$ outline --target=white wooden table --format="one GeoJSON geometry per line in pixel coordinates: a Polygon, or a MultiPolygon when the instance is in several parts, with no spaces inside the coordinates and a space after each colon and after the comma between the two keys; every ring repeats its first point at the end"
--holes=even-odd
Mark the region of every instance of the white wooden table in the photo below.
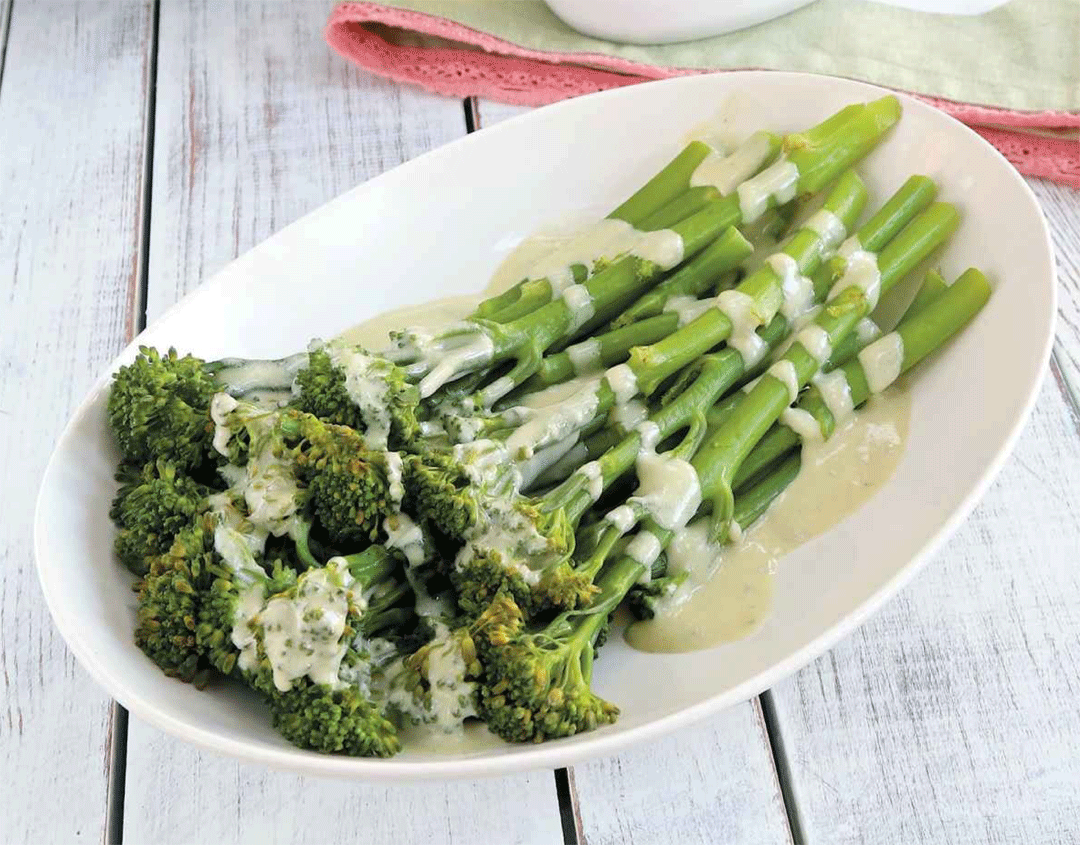
{"type": "Polygon", "coordinates": [[[50,621],[33,570],[30,529],[33,494],[56,435],[94,377],[137,330],[211,273],[292,220],[382,170],[517,111],[485,102],[443,99],[363,75],[329,52],[319,34],[328,7],[314,2],[113,2],[87,4],[0,0],[0,502],[0,611],[2,659],[0,733],[0,842],[20,842],[547,843],[1080,843],[1080,226],[1080,192],[1032,180],[1054,232],[1061,277],[1061,313],[1053,362],[1032,419],[1005,471],[961,531],[904,594],[837,648],[773,690],[689,730],[605,761],[502,779],[395,787],[322,781],[271,772],[193,749],[127,716],[79,669],[50,621]]]}

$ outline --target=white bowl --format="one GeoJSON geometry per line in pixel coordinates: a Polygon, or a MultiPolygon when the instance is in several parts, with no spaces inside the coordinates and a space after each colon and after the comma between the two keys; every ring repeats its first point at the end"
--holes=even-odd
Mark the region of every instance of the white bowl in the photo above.
{"type": "MultiPolygon", "coordinates": [[[[814,0],[715,0],[711,2],[689,2],[674,0],[544,0],[555,15],[568,25],[586,35],[617,42],[646,45],[671,43],[705,38],[749,27],[773,19],[810,4],[814,0]]],[[[959,15],[978,15],[1004,4],[1007,0],[876,0],[882,3],[920,11],[959,15]]]]}
{"type": "MultiPolygon", "coordinates": [[[[926,105],[902,96],[906,114],[891,136],[861,167],[875,202],[884,198],[911,173],[927,173],[942,184],[942,198],[959,205],[966,220],[939,262],[950,280],[972,264],[983,268],[997,288],[989,304],[959,338],[915,374],[910,440],[896,475],[875,498],[839,525],[782,560],[776,579],[774,613],[761,629],[742,641],[687,655],[636,653],[618,639],[607,644],[597,666],[595,687],[624,711],[617,725],[543,745],[509,745],[443,756],[408,752],[389,760],[353,759],[298,751],[276,735],[262,709],[237,688],[206,693],[165,677],[131,642],[135,610],[129,577],[111,556],[113,529],[107,517],[115,455],[105,421],[106,372],[67,426],[46,471],[37,507],[35,538],[39,576],[55,621],[79,661],[113,696],[139,717],[186,740],[249,760],[309,773],[390,779],[471,776],[561,765],[605,754],[684,725],[754,695],[815,658],[863,621],[910,578],[974,506],[1010,451],[1034,401],[1049,355],[1055,309],[1054,265],[1047,230],[1030,190],[1005,159],[966,127],[926,105]]],[[[311,336],[329,336],[387,307],[480,289],[512,240],[585,205],[613,207],[681,147],[686,132],[722,109],[722,131],[732,134],[805,128],[850,102],[879,97],[884,91],[861,83],[803,74],[746,72],[682,78],[605,92],[542,109],[459,140],[373,179],[305,217],[227,266],[138,337],[109,370],[133,358],[138,344],[171,345],[204,356],[278,356],[302,347],[311,336]]]]}
{"type": "Polygon", "coordinates": [[[717,2],[673,2],[669,0],[545,0],[548,6],[564,23],[587,35],[619,42],[639,44],[662,44],[704,38],[748,27],[782,15],[813,2],[813,0],[721,0],[717,2]]]}

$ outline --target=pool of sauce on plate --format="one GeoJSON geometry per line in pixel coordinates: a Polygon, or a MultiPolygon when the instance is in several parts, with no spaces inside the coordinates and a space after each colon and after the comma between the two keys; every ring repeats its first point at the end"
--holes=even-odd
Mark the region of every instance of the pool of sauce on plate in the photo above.
{"type": "Polygon", "coordinates": [[[538,232],[522,239],[511,247],[494,272],[486,288],[479,293],[455,296],[392,309],[376,315],[347,329],[340,334],[340,338],[373,350],[385,349],[388,344],[390,331],[410,327],[435,329],[465,318],[485,299],[503,292],[524,278],[530,269],[552,246],[553,238],[565,237],[565,229],[538,232]]]}
{"type": "Polygon", "coordinates": [[[678,653],[704,649],[742,638],[756,630],[771,612],[774,576],[785,555],[839,523],[875,495],[890,480],[903,455],[909,425],[911,401],[907,392],[898,385],[867,402],[829,441],[804,446],[800,474],[758,522],[751,526],[741,541],[724,546],[720,554],[710,554],[706,548],[695,562],[686,583],[688,588],[674,598],[656,619],[632,624],[625,633],[629,645],[643,652],[678,653]]]}

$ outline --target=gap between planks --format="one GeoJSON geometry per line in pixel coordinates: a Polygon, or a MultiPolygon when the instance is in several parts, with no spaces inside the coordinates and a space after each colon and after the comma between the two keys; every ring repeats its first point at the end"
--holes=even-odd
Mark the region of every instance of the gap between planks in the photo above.
{"type": "Polygon", "coordinates": [[[13,0],[0,0],[0,87],[2,87],[6,56],[7,45],[10,32],[10,20],[13,0]]]}
{"type": "MultiPolygon", "coordinates": [[[[146,318],[152,195],[157,67],[160,14],[160,0],[154,0],[151,11],[150,40],[146,62],[144,116],[145,127],[138,218],[140,233],[136,266],[136,283],[132,290],[128,310],[128,338],[133,338],[146,327],[146,318]]],[[[129,715],[127,710],[118,702],[113,701],[110,709],[109,760],[105,833],[105,845],[122,845],[123,840],[129,715]]]]}

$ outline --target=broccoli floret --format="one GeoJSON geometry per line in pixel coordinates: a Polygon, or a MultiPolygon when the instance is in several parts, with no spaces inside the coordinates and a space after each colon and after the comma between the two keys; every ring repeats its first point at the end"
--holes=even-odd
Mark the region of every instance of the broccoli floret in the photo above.
{"type": "Polygon", "coordinates": [[[246,541],[242,525],[224,529],[237,531],[230,552],[211,563],[213,579],[202,594],[196,640],[216,669],[239,678],[268,699],[276,727],[293,743],[316,751],[385,756],[399,748],[394,728],[363,691],[370,668],[361,650],[369,609],[385,622],[392,601],[406,599],[397,557],[378,545],[354,556],[332,558],[324,567],[308,569],[299,575],[277,563],[267,571],[246,541]]]}
{"type": "Polygon", "coordinates": [[[460,608],[469,616],[481,614],[496,595],[507,592],[530,617],[550,608],[569,609],[588,604],[595,592],[591,578],[574,567],[571,557],[574,547],[573,533],[563,511],[540,513],[527,503],[518,502],[508,510],[494,513],[491,522],[467,542],[456,558],[451,576],[460,608]]]}
{"type": "Polygon", "coordinates": [[[179,532],[168,551],[151,561],[148,573],[137,586],[139,597],[135,642],[167,675],[191,682],[204,666],[203,650],[197,642],[196,633],[200,592],[214,563],[213,532],[214,517],[207,515],[197,519],[195,523],[179,532]]]}
{"type": "Polygon", "coordinates": [[[275,693],[269,698],[274,725],[286,739],[299,747],[325,753],[342,752],[349,755],[391,757],[401,748],[394,724],[358,688],[351,686],[336,688],[307,682],[284,693],[275,693]]]}
{"type": "Polygon", "coordinates": [[[387,702],[387,709],[402,723],[430,725],[447,733],[458,731],[466,719],[477,715],[478,680],[482,672],[470,626],[452,630],[444,621],[434,621],[434,636],[416,651],[394,662],[384,671],[387,677],[382,694],[387,702]]]}
{"type": "Polygon", "coordinates": [[[428,450],[423,454],[411,454],[404,457],[406,505],[410,511],[421,514],[425,522],[443,535],[458,543],[462,542],[480,518],[480,504],[472,480],[452,453],[428,450]]]}
{"type": "Polygon", "coordinates": [[[654,618],[657,612],[659,602],[671,596],[686,579],[687,573],[681,572],[670,576],[666,576],[635,587],[629,593],[627,599],[628,606],[633,615],[640,620],[646,620],[654,618]]]}
{"type": "Polygon", "coordinates": [[[386,453],[369,451],[364,440],[355,430],[341,425],[328,424],[309,415],[294,421],[306,443],[297,452],[297,468],[300,475],[307,483],[314,514],[332,542],[347,545],[375,541],[380,533],[383,519],[395,509],[396,503],[386,453]]]}
{"type": "Polygon", "coordinates": [[[190,355],[180,356],[173,348],[163,355],[155,349],[143,346],[133,362],[116,372],[107,402],[108,420],[125,462],[139,465],[163,456],[182,469],[194,468],[213,455],[212,442],[214,427],[209,414],[212,396],[224,392],[235,398],[248,398],[270,408],[290,403],[327,421],[352,427],[364,435],[372,449],[386,449],[388,438],[398,444],[412,443],[420,431],[416,413],[420,395],[403,370],[387,360],[339,342],[316,348],[311,352],[272,361],[252,361],[233,359],[209,362],[190,355]]]}
{"type": "Polygon", "coordinates": [[[123,367],[115,374],[107,405],[109,424],[125,462],[140,465],[159,458],[166,458],[179,468],[188,469],[199,465],[209,453],[213,426],[208,415],[210,399],[220,388],[202,360],[189,355],[181,356],[172,348],[163,356],[155,349],[141,346],[140,353],[130,365],[123,367]]]}
{"type": "Polygon", "coordinates": [[[135,575],[142,576],[147,574],[151,560],[167,552],[180,530],[191,524],[195,517],[207,508],[206,497],[212,492],[186,475],[165,459],[159,459],[138,467],[122,463],[115,477],[121,484],[109,513],[119,530],[114,543],[116,553],[121,562],[135,575]]]}
{"type": "Polygon", "coordinates": [[[490,729],[504,739],[515,742],[536,741],[569,736],[615,721],[619,712],[617,707],[596,695],[590,687],[596,643],[607,622],[607,608],[594,612],[565,612],[541,628],[527,628],[521,610],[510,596],[503,594],[496,597],[476,622],[477,636],[485,672],[480,698],[480,712],[490,729]]]}
{"type": "Polygon", "coordinates": [[[383,358],[368,354],[358,347],[350,347],[340,342],[334,342],[326,346],[313,348],[308,357],[308,366],[297,373],[296,383],[300,393],[294,404],[300,409],[331,423],[350,427],[364,434],[373,449],[385,449],[388,445],[400,447],[413,442],[419,434],[417,411],[420,398],[416,386],[409,382],[405,371],[383,358]],[[353,395],[363,396],[363,402],[354,401],[353,395]]]}
{"type": "Polygon", "coordinates": [[[406,457],[406,503],[430,526],[459,546],[451,574],[460,608],[469,616],[478,616],[497,593],[508,592],[529,615],[549,607],[568,608],[587,603],[593,593],[591,578],[576,571],[569,558],[575,546],[572,524],[563,509],[518,493],[520,475],[500,442],[476,441],[444,451],[406,457]]]}
{"type": "Polygon", "coordinates": [[[363,437],[348,427],[332,424],[292,408],[271,411],[221,395],[214,400],[213,416],[221,434],[214,439],[233,464],[243,464],[243,469],[234,473],[235,467],[225,468],[242,485],[255,521],[277,535],[288,529],[297,537],[301,559],[310,564],[310,556],[305,553],[308,532],[296,523],[309,507],[332,544],[346,548],[378,539],[384,517],[394,511],[403,493],[399,479],[395,484],[391,454],[370,451],[363,437]]]}

